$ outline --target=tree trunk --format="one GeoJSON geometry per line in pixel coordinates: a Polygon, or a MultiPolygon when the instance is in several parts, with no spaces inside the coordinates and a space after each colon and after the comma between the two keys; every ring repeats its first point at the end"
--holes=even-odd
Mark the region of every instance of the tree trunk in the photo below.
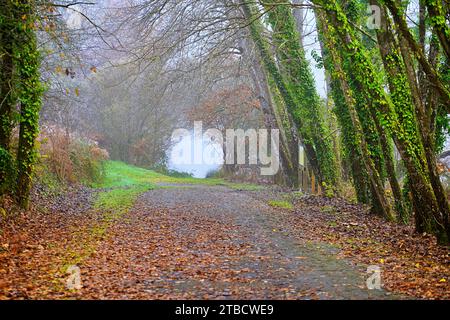
{"type": "MultiPolygon", "coordinates": [[[[381,16],[381,29],[377,33],[380,51],[388,78],[388,82],[393,102],[401,127],[400,132],[410,137],[395,137],[397,147],[405,164],[414,194],[413,199],[416,217],[416,230],[435,233],[441,242],[448,242],[448,227],[449,207],[437,171],[433,145],[434,135],[430,134],[430,117],[424,113],[422,101],[418,95],[418,89],[409,56],[404,47],[400,49],[396,47],[388,16],[382,7],[381,16]],[[400,50],[403,54],[405,65],[402,64],[400,50]],[[411,143],[415,144],[414,153],[410,145],[411,143]],[[417,122],[416,117],[420,119],[420,126],[417,122]]],[[[373,5],[378,1],[372,0],[373,5]]]]}
{"type": "MultiPolygon", "coordinates": [[[[250,33],[253,41],[268,75],[272,78],[275,85],[280,94],[280,95],[290,114],[294,113],[297,108],[297,105],[292,93],[286,84],[276,65],[272,54],[267,47],[262,35],[262,26],[260,22],[254,19],[255,17],[250,4],[242,2],[242,6],[245,18],[249,23],[250,33]]],[[[320,176],[320,170],[315,149],[311,141],[305,140],[304,143],[307,156],[313,170],[317,176],[320,176]]],[[[299,128],[302,126],[301,118],[297,118],[295,121],[299,128]]],[[[303,138],[300,133],[301,138],[303,138]]],[[[298,150],[298,145],[296,147],[298,150]]]]}
{"type": "Polygon", "coordinates": [[[380,1],[386,5],[391,13],[397,27],[397,28],[408,45],[410,49],[417,59],[437,93],[439,94],[444,102],[445,107],[448,112],[450,112],[450,93],[449,91],[433,66],[427,60],[424,52],[414,38],[408,27],[403,11],[398,3],[393,0],[383,0],[380,1]]]}
{"type": "Polygon", "coordinates": [[[428,11],[429,19],[436,35],[437,35],[447,59],[450,59],[450,29],[446,22],[445,13],[442,0],[426,0],[426,6],[428,11]]]}
{"type": "Polygon", "coordinates": [[[10,143],[12,128],[12,117],[14,104],[13,93],[13,69],[14,71],[13,57],[14,33],[13,35],[11,20],[15,17],[12,17],[12,11],[10,5],[6,2],[0,5],[3,17],[0,20],[0,147],[7,151],[10,151],[10,143]]]}
{"type": "Polygon", "coordinates": [[[276,46],[276,53],[279,70],[294,99],[295,107],[290,112],[297,126],[304,141],[308,143],[307,151],[313,153],[308,148],[313,148],[315,152],[315,159],[308,158],[312,164],[316,160],[316,165],[319,169],[318,176],[321,186],[336,192],[339,186],[339,173],[335,153],[333,149],[333,141],[325,121],[322,102],[319,97],[309,63],[305,56],[305,51],[300,42],[295,19],[291,7],[282,0],[271,1],[265,0],[261,1],[267,12],[268,20],[272,29],[272,39],[276,46]]]}
{"type": "Polygon", "coordinates": [[[18,79],[20,86],[20,99],[21,103],[19,143],[17,159],[18,165],[18,178],[16,195],[20,206],[24,208],[28,208],[32,177],[36,156],[35,143],[39,129],[39,111],[40,111],[43,88],[40,82],[40,62],[39,53],[37,49],[37,41],[35,31],[30,27],[34,25],[34,4],[29,0],[16,4],[18,8],[18,14],[17,21],[21,21],[19,38],[21,39],[20,48],[21,55],[16,60],[18,79]]]}
{"type": "Polygon", "coordinates": [[[289,128],[285,128],[277,116],[276,103],[272,97],[268,83],[268,80],[264,72],[261,68],[262,62],[256,57],[255,57],[251,67],[251,74],[261,107],[264,114],[266,129],[276,129],[280,130],[280,156],[283,180],[286,185],[293,188],[299,188],[298,173],[299,168],[298,165],[298,148],[294,148],[298,145],[298,139],[292,133],[288,132],[289,128]]]}
{"type": "Polygon", "coordinates": [[[316,17],[318,17],[318,23],[319,29],[324,36],[325,44],[327,47],[333,61],[334,75],[339,81],[353,126],[355,129],[356,139],[359,143],[360,152],[362,156],[363,163],[368,173],[372,192],[374,207],[380,214],[388,219],[392,219],[392,212],[385,195],[383,183],[380,178],[369,152],[362,127],[358,117],[355,105],[356,102],[353,96],[352,90],[346,78],[346,76],[342,68],[342,61],[336,49],[336,45],[329,29],[328,28],[328,24],[323,12],[316,11],[316,17]]]}

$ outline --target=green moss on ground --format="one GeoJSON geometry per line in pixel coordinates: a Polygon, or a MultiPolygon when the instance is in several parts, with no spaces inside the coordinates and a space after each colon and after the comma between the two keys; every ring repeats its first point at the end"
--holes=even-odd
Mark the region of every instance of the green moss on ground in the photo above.
{"type": "Polygon", "coordinates": [[[271,206],[275,208],[279,208],[292,210],[293,208],[293,204],[290,202],[283,200],[271,200],[267,203],[271,206]]]}

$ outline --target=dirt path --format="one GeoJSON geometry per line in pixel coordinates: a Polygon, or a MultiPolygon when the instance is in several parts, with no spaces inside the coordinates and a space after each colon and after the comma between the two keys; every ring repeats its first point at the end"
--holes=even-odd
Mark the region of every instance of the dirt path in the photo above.
{"type": "Polygon", "coordinates": [[[389,294],[383,291],[370,291],[366,289],[365,271],[337,258],[335,249],[325,244],[302,242],[297,235],[302,232],[291,227],[290,214],[281,210],[274,210],[263,201],[252,197],[249,193],[230,190],[222,187],[187,186],[167,186],[162,189],[153,190],[141,196],[134,208],[110,228],[108,238],[100,244],[93,256],[83,263],[81,274],[84,288],[80,291],[82,298],[135,299],[304,299],[356,299],[389,298],[389,294]]]}

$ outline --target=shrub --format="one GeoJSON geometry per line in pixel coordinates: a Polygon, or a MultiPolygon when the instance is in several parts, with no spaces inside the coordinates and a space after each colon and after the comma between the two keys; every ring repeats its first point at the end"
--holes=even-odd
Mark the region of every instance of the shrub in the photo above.
{"type": "Polygon", "coordinates": [[[103,162],[109,158],[108,152],[98,146],[96,142],[79,136],[72,135],[61,129],[56,127],[47,127],[41,132],[40,139],[40,156],[37,173],[37,177],[39,181],[45,184],[52,183],[54,176],[60,183],[89,185],[100,182],[104,176],[103,162]]]}

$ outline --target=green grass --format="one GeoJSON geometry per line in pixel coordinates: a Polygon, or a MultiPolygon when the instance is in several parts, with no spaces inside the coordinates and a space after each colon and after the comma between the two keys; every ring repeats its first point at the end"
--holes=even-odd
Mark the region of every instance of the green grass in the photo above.
{"type": "Polygon", "coordinates": [[[107,161],[105,164],[105,177],[103,181],[94,186],[98,188],[113,188],[140,185],[152,185],[154,186],[159,183],[169,183],[192,184],[218,185],[225,182],[221,179],[200,179],[189,177],[170,177],[154,171],[126,164],[122,162],[114,161],[107,161]]]}
{"type": "Polygon", "coordinates": [[[133,206],[135,201],[139,195],[153,189],[153,186],[149,185],[138,185],[132,188],[118,188],[107,191],[101,192],[97,198],[94,204],[94,208],[99,209],[106,210],[123,211],[133,206]]]}
{"type": "Polygon", "coordinates": [[[293,204],[287,201],[277,200],[271,200],[267,203],[271,206],[277,208],[287,209],[292,210],[293,208],[293,204]]]}
{"type": "Polygon", "coordinates": [[[104,163],[105,176],[102,182],[94,185],[94,187],[99,188],[120,188],[129,186],[140,185],[153,185],[155,181],[161,175],[156,172],[128,165],[124,163],[115,161],[108,161],[104,163]]]}
{"type": "Polygon", "coordinates": [[[264,187],[259,185],[243,183],[232,183],[219,178],[202,179],[190,177],[172,177],[150,170],[129,165],[122,162],[114,161],[107,161],[105,164],[105,178],[101,183],[97,183],[94,187],[99,188],[120,188],[143,185],[155,188],[158,183],[196,185],[206,185],[215,186],[219,185],[226,186],[232,189],[254,191],[264,189],[264,187]]]}

